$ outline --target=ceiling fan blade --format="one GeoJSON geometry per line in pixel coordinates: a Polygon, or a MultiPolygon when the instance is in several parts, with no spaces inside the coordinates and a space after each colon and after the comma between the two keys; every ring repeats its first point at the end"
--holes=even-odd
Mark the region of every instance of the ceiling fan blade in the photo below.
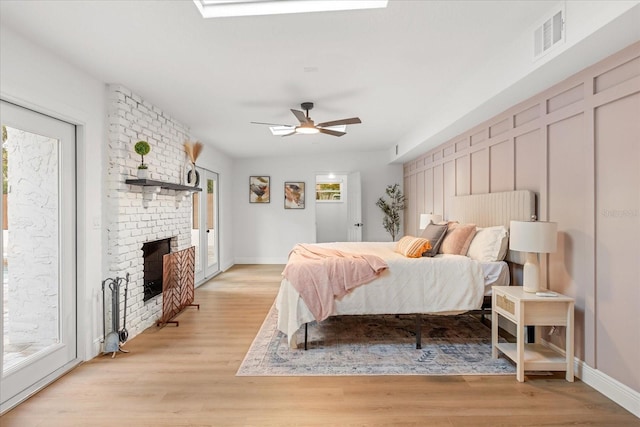
{"type": "Polygon", "coordinates": [[[360,118],[356,117],[352,117],[354,118],[343,119],[326,122],[320,123],[315,126],[325,127],[329,127],[339,125],[358,124],[362,123],[361,122],[360,118]]]}
{"type": "Polygon", "coordinates": [[[257,122],[250,122],[251,124],[255,124],[273,126],[293,127],[295,127],[295,125],[277,124],[273,123],[257,122]]]}
{"type": "Polygon", "coordinates": [[[301,124],[309,122],[304,112],[297,110],[291,109],[290,111],[294,114],[299,121],[301,124]]]}
{"type": "Polygon", "coordinates": [[[290,133],[287,133],[280,136],[284,137],[289,136],[296,134],[295,130],[291,131],[290,133]]]}
{"type": "Polygon", "coordinates": [[[339,137],[344,135],[347,133],[345,132],[341,132],[327,129],[319,128],[319,132],[322,133],[330,135],[339,137]]]}

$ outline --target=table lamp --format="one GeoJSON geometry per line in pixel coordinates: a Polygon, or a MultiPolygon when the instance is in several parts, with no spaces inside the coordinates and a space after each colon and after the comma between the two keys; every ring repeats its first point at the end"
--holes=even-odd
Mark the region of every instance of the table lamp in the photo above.
{"type": "Polygon", "coordinates": [[[432,214],[434,213],[431,213],[427,214],[421,214],[420,217],[419,228],[420,230],[424,230],[431,221],[435,224],[436,224],[442,221],[443,218],[442,215],[432,214]]]}
{"type": "Polygon", "coordinates": [[[538,253],[550,253],[556,251],[557,243],[557,223],[531,220],[533,221],[510,221],[510,234],[509,249],[527,253],[523,271],[523,290],[526,292],[534,293],[540,290],[538,253]]]}

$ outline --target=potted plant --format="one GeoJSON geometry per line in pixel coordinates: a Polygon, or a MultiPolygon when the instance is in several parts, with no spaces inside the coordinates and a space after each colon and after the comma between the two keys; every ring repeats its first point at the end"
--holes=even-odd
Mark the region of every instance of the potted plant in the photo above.
{"type": "Polygon", "coordinates": [[[376,206],[380,207],[384,214],[383,225],[386,231],[390,233],[393,241],[394,241],[400,230],[400,211],[405,209],[405,198],[398,184],[391,185],[388,185],[385,192],[390,200],[388,201],[381,196],[376,203],[376,206]]]}
{"type": "Polygon", "coordinates": [[[144,156],[150,152],[150,144],[146,141],[139,141],[134,145],[134,150],[137,154],[141,156],[141,163],[138,167],[138,171],[137,175],[139,179],[144,179],[148,178],[148,166],[144,162],[144,156]]]}

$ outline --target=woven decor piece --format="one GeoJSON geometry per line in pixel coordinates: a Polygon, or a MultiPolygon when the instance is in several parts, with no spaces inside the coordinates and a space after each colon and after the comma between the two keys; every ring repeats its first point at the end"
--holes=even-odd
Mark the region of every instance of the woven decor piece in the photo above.
{"type": "Polygon", "coordinates": [[[191,247],[186,249],[168,254],[163,256],[163,310],[162,317],[158,324],[168,323],[187,306],[192,305],[194,298],[194,279],[195,257],[195,247],[191,247]]]}

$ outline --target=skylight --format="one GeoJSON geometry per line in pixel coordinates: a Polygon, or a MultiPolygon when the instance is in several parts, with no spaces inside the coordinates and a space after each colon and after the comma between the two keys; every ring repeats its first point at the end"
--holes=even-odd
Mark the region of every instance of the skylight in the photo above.
{"type": "Polygon", "coordinates": [[[264,15],[298,13],[332,11],[337,11],[363,9],[385,8],[389,0],[272,0],[193,0],[204,19],[206,18],[264,15]]]}

